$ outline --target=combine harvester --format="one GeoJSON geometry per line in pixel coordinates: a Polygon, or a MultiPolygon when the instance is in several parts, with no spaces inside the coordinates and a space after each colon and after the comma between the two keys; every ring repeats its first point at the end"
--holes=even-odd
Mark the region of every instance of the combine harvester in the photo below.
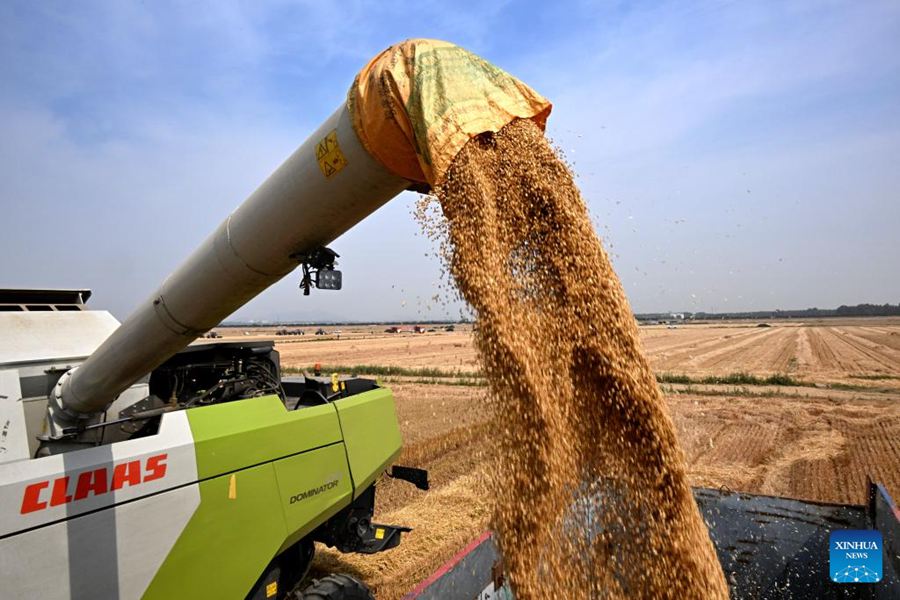
{"type": "MultiPolygon", "coordinates": [[[[344,552],[375,553],[397,546],[406,528],[372,523],[376,481],[400,454],[401,440],[391,392],[370,380],[338,376],[281,378],[278,354],[270,342],[194,342],[251,299],[301,266],[301,288],[340,289],[343,282],[328,244],[404,189],[428,189],[470,137],[499,129],[517,117],[544,124],[551,105],[525,85],[481,59],[451,44],[413,39],[385,51],[362,69],[344,103],[142,304],[120,325],[108,312],[87,310],[88,290],[0,290],[0,574],[3,598],[139,598],[370,599],[363,584],[344,574],[304,583],[317,541],[344,552]]],[[[776,563],[739,540],[748,512],[732,498],[698,491],[725,564],[755,565],[758,573],[775,569],[776,563]]],[[[443,575],[420,585],[417,597],[474,598],[501,578],[489,536],[443,575]]],[[[896,561],[898,532],[885,495],[874,495],[871,515],[896,561]]],[[[862,525],[866,516],[854,507],[817,508],[827,523],[862,525]]],[[[394,465],[390,474],[427,490],[427,473],[394,465]]],[[[804,535],[781,531],[792,543],[777,552],[817,552],[804,535]]],[[[801,518],[812,505],[796,503],[797,524],[801,518]]]]}
{"type": "MultiPolygon", "coordinates": [[[[375,553],[397,546],[405,528],[372,523],[376,481],[398,456],[402,442],[391,392],[370,380],[336,376],[283,378],[273,343],[192,343],[271,285],[301,266],[301,289],[341,289],[342,279],[328,244],[406,188],[425,189],[472,135],[499,129],[516,118],[546,119],[550,103],[504,72],[453,44],[415,39],[387,50],[362,69],[343,104],[120,325],[108,312],[86,310],[88,290],[0,290],[0,576],[3,598],[82,599],[119,598],[256,598],[363,599],[371,596],[361,583],[345,575],[328,576],[299,591],[318,541],[344,552],[375,553]],[[394,110],[384,105],[383,90],[403,80],[407,92],[416,74],[415,93],[394,110]]],[[[427,472],[394,466],[390,474],[427,489],[427,472]]]]}

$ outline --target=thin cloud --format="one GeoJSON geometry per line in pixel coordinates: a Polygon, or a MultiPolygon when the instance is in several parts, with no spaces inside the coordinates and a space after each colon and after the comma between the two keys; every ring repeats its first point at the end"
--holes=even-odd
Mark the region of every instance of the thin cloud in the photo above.
{"type": "MultiPolygon", "coordinates": [[[[365,61],[389,44],[411,36],[452,40],[497,62],[551,98],[556,105],[549,130],[575,163],[580,184],[637,310],[785,307],[898,300],[900,289],[890,257],[900,251],[896,241],[900,107],[900,10],[894,2],[728,3],[466,3],[454,6],[429,0],[419,3],[211,2],[201,7],[172,3],[3,4],[0,8],[0,133],[0,194],[9,232],[0,242],[0,252],[17,258],[0,268],[2,285],[94,286],[96,303],[123,317],[341,102],[351,79],[365,61]]],[[[410,194],[393,201],[336,242],[349,288],[339,295],[299,298],[295,281],[287,279],[237,313],[236,318],[422,318],[447,314],[427,305],[440,269],[409,215],[410,194]]]]}

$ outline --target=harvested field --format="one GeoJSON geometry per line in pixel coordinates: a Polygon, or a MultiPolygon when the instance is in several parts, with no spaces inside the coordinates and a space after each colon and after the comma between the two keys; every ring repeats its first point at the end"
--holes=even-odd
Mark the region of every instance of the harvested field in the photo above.
{"type": "MultiPolygon", "coordinates": [[[[741,372],[759,375],[785,374],[812,383],[875,383],[900,389],[900,318],[822,320],[808,323],[778,322],[769,327],[758,327],[756,322],[733,321],[711,324],[687,324],[671,330],[664,326],[644,326],[640,328],[644,348],[656,373],[685,374],[697,378],[741,372]]],[[[289,338],[274,338],[274,329],[218,329],[228,338],[241,336],[246,330],[250,339],[277,339],[283,365],[305,369],[315,363],[346,366],[375,365],[403,367],[408,369],[429,368],[470,373],[478,370],[470,327],[457,327],[457,332],[445,332],[386,334],[384,325],[344,327],[339,340],[333,333],[327,336],[311,336],[316,327],[306,327],[309,335],[289,338]]]]}
{"type": "Polygon", "coordinates": [[[470,372],[477,370],[475,350],[472,344],[471,332],[440,332],[421,334],[383,334],[335,339],[327,339],[312,343],[306,340],[279,343],[278,348],[285,365],[305,367],[317,362],[332,365],[376,365],[395,366],[407,368],[429,367],[470,372]]]}
{"type": "MultiPolygon", "coordinates": [[[[703,394],[677,392],[667,387],[667,401],[686,454],[690,484],[829,502],[864,504],[866,475],[884,483],[894,496],[900,496],[900,394],[870,394],[862,399],[847,391],[806,389],[759,397],[706,385],[703,394]]],[[[321,551],[317,568],[355,573],[375,587],[378,598],[397,598],[451,557],[486,527],[489,507],[484,496],[483,468],[487,457],[482,454],[478,441],[491,434],[489,425],[475,420],[484,393],[481,387],[394,383],[393,387],[406,443],[401,462],[429,469],[434,487],[428,492],[420,492],[408,484],[385,480],[380,487],[376,517],[384,522],[408,524],[416,528],[398,548],[382,555],[356,556],[321,551]]]]}
{"type": "Polygon", "coordinates": [[[787,323],[761,328],[751,324],[737,322],[718,325],[688,325],[675,329],[642,327],[644,346],[657,372],[674,372],[699,375],[745,372],[759,374],[784,373],[807,381],[842,380],[858,376],[900,376],[900,319],[874,319],[871,326],[854,322],[835,324],[824,322],[807,324],[787,323]]]}
{"type": "Polygon", "coordinates": [[[789,395],[763,398],[720,395],[669,394],[667,399],[688,459],[689,471],[693,486],[724,487],[734,490],[828,502],[862,504],[866,501],[866,477],[883,482],[895,496],[900,492],[900,398],[891,394],[879,399],[862,399],[824,392],[813,396],[789,395]]]}
{"type": "MultiPolygon", "coordinates": [[[[644,342],[657,372],[687,374],[694,379],[745,372],[761,376],[786,372],[803,382],[803,386],[662,384],[687,460],[689,479],[695,485],[837,503],[865,503],[865,477],[883,482],[895,499],[900,493],[900,319],[861,319],[852,321],[775,325],[767,329],[744,323],[641,328],[644,342]]],[[[394,391],[405,445],[401,462],[429,469],[434,487],[426,494],[405,483],[386,480],[380,486],[376,518],[384,522],[408,524],[416,528],[398,548],[382,555],[360,556],[340,555],[321,549],[316,568],[342,570],[357,574],[375,587],[379,598],[397,598],[448,559],[486,527],[489,506],[484,497],[483,468],[486,460],[479,441],[491,435],[491,424],[484,422],[479,409],[485,390],[479,385],[459,385],[459,377],[436,378],[432,384],[413,383],[414,377],[384,377],[394,391]]],[[[318,362],[344,365],[383,364],[367,345],[365,355],[350,339],[317,343],[278,343],[285,365],[298,367],[318,362]],[[328,349],[328,359],[317,357],[316,348],[328,349]]],[[[468,333],[437,333],[389,338],[388,345],[409,338],[411,352],[422,352],[411,364],[453,371],[458,355],[444,362],[430,351],[428,341],[446,340],[454,352],[470,351],[468,333]]],[[[372,347],[390,336],[372,333],[372,347]]]]}

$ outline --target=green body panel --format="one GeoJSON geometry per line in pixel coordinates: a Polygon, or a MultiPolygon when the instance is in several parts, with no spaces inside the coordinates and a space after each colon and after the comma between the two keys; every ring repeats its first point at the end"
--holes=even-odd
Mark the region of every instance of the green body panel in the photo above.
{"type": "Polygon", "coordinates": [[[201,503],[150,585],[144,596],[145,600],[183,598],[208,599],[240,598],[249,590],[278,549],[286,533],[273,464],[266,464],[235,473],[237,493],[235,499],[229,500],[230,474],[199,483],[201,503]]]}
{"type": "Polygon", "coordinates": [[[354,485],[354,496],[365,490],[400,453],[402,442],[392,393],[386,387],[334,401],[333,405],[337,407],[354,485]]]}
{"type": "Polygon", "coordinates": [[[201,502],[145,593],[144,598],[238,598],[248,592],[272,559],[350,503],[355,494],[364,491],[400,452],[401,440],[391,391],[381,388],[323,405],[288,411],[276,395],[187,410],[195,445],[201,502]]]}
{"type": "Polygon", "coordinates": [[[301,539],[351,501],[352,485],[346,461],[346,451],[343,444],[336,444],[280,460],[274,463],[288,535],[286,539],[282,541],[280,550],[285,549],[301,539]]]}
{"type": "Polygon", "coordinates": [[[341,431],[333,405],[325,405],[288,411],[277,396],[266,396],[252,399],[221,404],[189,410],[188,414],[197,454],[198,478],[203,479],[341,441],[341,431]]]}

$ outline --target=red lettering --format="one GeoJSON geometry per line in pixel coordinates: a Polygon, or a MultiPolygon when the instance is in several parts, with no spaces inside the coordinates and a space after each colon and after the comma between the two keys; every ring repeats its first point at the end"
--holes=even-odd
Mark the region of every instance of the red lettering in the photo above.
{"type": "Polygon", "coordinates": [[[92,494],[97,495],[105,494],[108,490],[107,483],[107,468],[100,468],[95,470],[82,472],[78,477],[75,494],[75,500],[81,500],[92,494]]]}
{"type": "MultiPolygon", "coordinates": [[[[74,500],[78,501],[88,497],[100,495],[129,486],[133,486],[163,478],[167,470],[167,454],[160,454],[147,459],[142,478],[141,462],[137,460],[115,465],[110,481],[109,472],[105,467],[79,473],[75,487],[74,500]]],[[[71,476],[65,475],[51,481],[43,481],[30,484],[25,487],[20,511],[22,515],[73,502],[73,496],[68,493],[71,476]],[[42,499],[43,492],[50,487],[50,496],[49,501],[42,499]]]]}
{"type": "Polygon", "coordinates": [[[147,460],[146,467],[147,475],[144,476],[143,482],[153,481],[154,480],[159,479],[165,476],[167,466],[165,462],[167,458],[167,454],[163,454],[151,457],[147,460]]]}
{"type": "Polygon", "coordinates": [[[49,480],[28,485],[25,489],[20,514],[25,514],[44,509],[47,507],[47,502],[40,500],[41,491],[49,487],[49,480]]]}
{"type": "Polygon", "coordinates": [[[111,490],[118,490],[126,485],[133,486],[141,483],[141,474],[140,461],[130,461],[130,462],[119,464],[115,466],[112,479],[111,490]]]}
{"type": "Polygon", "coordinates": [[[50,506],[56,506],[69,503],[72,499],[72,495],[67,495],[67,490],[70,478],[67,476],[55,479],[53,483],[51,499],[50,500],[50,506]]]}

